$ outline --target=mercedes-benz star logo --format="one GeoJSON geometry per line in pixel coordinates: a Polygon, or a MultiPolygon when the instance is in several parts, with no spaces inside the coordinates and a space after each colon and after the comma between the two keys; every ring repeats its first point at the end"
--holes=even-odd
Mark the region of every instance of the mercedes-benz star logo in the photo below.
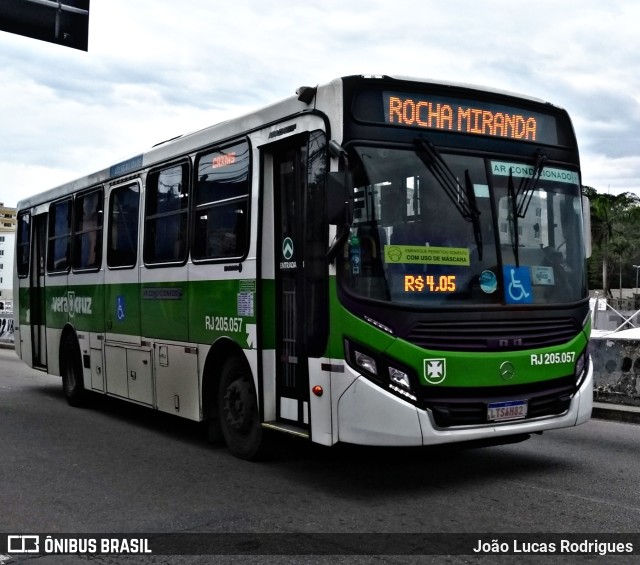
{"type": "Polygon", "coordinates": [[[513,378],[515,374],[515,369],[512,363],[508,361],[506,361],[501,364],[499,369],[499,373],[503,380],[509,380],[513,378]]]}

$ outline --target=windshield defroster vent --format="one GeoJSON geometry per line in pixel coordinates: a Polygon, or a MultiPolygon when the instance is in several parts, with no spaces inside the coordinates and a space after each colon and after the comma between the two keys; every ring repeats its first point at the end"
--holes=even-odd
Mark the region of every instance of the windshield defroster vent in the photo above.
{"type": "Polygon", "coordinates": [[[519,350],[537,347],[547,347],[559,345],[573,339],[582,329],[572,318],[556,318],[541,320],[508,320],[449,322],[419,322],[411,328],[406,338],[410,342],[426,349],[453,351],[492,351],[519,350]]]}

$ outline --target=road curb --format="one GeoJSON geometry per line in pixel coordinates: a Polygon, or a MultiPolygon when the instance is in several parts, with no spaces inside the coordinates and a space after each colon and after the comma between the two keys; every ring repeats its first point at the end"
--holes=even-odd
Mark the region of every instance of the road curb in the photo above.
{"type": "Polygon", "coordinates": [[[640,423],[640,407],[635,406],[610,403],[594,402],[592,413],[592,418],[629,423],[640,423]]]}

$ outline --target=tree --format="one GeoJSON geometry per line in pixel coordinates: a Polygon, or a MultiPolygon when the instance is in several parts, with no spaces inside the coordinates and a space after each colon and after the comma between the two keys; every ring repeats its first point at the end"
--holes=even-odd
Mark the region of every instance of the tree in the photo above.
{"type": "Polygon", "coordinates": [[[630,192],[626,192],[619,194],[599,194],[594,188],[585,186],[582,191],[589,198],[591,205],[591,231],[593,245],[602,263],[602,287],[606,296],[611,296],[610,285],[610,274],[613,268],[612,259],[617,259],[621,267],[624,256],[632,249],[638,250],[640,243],[637,239],[637,223],[640,218],[640,197],[630,192]]]}

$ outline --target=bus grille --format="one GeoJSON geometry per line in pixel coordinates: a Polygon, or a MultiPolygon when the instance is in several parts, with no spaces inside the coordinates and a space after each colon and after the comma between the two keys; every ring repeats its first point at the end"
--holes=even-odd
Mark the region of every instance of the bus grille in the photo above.
{"type": "MultiPolygon", "coordinates": [[[[460,426],[481,425],[489,423],[487,419],[487,404],[496,401],[496,396],[479,399],[444,399],[424,400],[424,407],[432,412],[436,427],[445,428],[460,426]]],[[[525,420],[547,416],[560,415],[568,410],[575,391],[575,386],[571,385],[532,394],[515,395],[510,398],[502,398],[498,400],[519,400],[528,399],[528,412],[525,420]]]]}
{"type": "Polygon", "coordinates": [[[529,320],[449,321],[418,322],[410,330],[406,339],[410,342],[423,348],[446,351],[489,351],[520,350],[531,348],[555,346],[571,340],[580,332],[581,328],[572,317],[540,320],[529,320]]]}

